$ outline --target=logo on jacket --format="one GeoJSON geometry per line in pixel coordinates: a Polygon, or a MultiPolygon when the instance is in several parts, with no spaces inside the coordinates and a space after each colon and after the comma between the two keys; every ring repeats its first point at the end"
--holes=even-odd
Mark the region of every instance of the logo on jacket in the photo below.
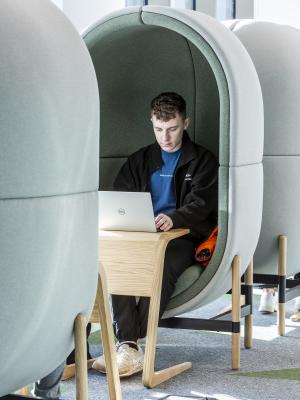
{"type": "Polygon", "coordinates": [[[185,176],[184,180],[187,181],[191,181],[192,179],[192,178],[191,174],[187,173],[185,176]]]}

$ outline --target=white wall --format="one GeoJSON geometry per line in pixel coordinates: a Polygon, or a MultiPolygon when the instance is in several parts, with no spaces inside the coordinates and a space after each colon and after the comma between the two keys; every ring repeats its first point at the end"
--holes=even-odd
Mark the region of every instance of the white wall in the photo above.
{"type": "Polygon", "coordinates": [[[254,15],[256,19],[259,19],[276,22],[293,26],[300,29],[300,0],[254,0],[254,15]]]}
{"type": "MultiPolygon", "coordinates": [[[[197,10],[204,13],[221,20],[226,19],[227,9],[227,0],[196,0],[196,6],[197,10]]],[[[254,0],[236,0],[236,18],[253,18],[254,14],[254,0]]],[[[185,8],[185,5],[188,3],[186,0],[171,0],[170,3],[172,7],[185,8]]],[[[228,4],[230,5],[230,0],[228,0],[228,4]]],[[[191,3],[192,1],[188,2],[191,3]]]]}
{"type": "MultiPolygon", "coordinates": [[[[215,17],[216,13],[216,1],[218,0],[197,0],[196,3],[196,7],[197,11],[199,11],[209,15],[215,17]]],[[[184,0],[170,0],[170,6],[176,8],[188,8],[192,7],[192,0],[188,1],[184,0]]]]}
{"type": "Polygon", "coordinates": [[[148,5],[155,5],[168,6],[170,5],[170,1],[168,0],[148,0],[148,5]]]}
{"type": "Polygon", "coordinates": [[[236,0],[236,18],[239,19],[243,19],[254,18],[254,0],[236,0]]]}
{"type": "Polygon", "coordinates": [[[170,6],[176,8],[185,8],[186,4],[186,0],[171,0],[170,2],[170,6]]]}
{"type": "Polygon", "coordinates": [[[199,11],[209,15],[213,17],[216,17],[216,0],[198,0],[196,4],[197,6],[197,11],[199,11]]]}

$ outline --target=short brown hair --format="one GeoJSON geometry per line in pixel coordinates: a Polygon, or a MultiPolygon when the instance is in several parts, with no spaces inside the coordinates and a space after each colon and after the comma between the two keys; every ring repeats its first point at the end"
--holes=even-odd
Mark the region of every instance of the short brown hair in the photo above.
{"type": "Polygon", "coordinates": [[[176,117],[176,112],[181,116],[184,121],[186,118],[186,103],[182,96],[174,92],[166,92],[160,94],[151,101],[151,114],[156,116],[156,118],[166,122],[176,117]]]}

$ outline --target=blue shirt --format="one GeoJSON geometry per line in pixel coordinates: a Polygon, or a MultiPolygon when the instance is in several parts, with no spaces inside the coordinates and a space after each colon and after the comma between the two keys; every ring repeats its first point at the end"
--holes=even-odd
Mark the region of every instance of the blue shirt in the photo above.
{"type": "Polygon", "coordinates": [[[157,170],[151,175],[150,182],[150,188],[153,205],[154,213],[155,217],[160,213],[167,213],[176,209],[176,200],[174,188],[174,173],[181,154],[181,149],[174,152],[166,152],[161,149],[161,153],[162,159],[164,163],[162,167],[157,170]]]}

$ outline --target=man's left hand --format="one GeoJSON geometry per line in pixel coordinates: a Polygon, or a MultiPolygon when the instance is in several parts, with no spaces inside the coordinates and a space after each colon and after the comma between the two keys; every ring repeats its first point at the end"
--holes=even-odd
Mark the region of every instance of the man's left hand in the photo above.
{"type": "Polygon", "coordinates": [[[164,214],[160,214],[155,218],[155,222],[156,228],[165,232],[170,230],[171,228],[172,230],[173,224],[172,219],[168,216],[164,214]]]}

